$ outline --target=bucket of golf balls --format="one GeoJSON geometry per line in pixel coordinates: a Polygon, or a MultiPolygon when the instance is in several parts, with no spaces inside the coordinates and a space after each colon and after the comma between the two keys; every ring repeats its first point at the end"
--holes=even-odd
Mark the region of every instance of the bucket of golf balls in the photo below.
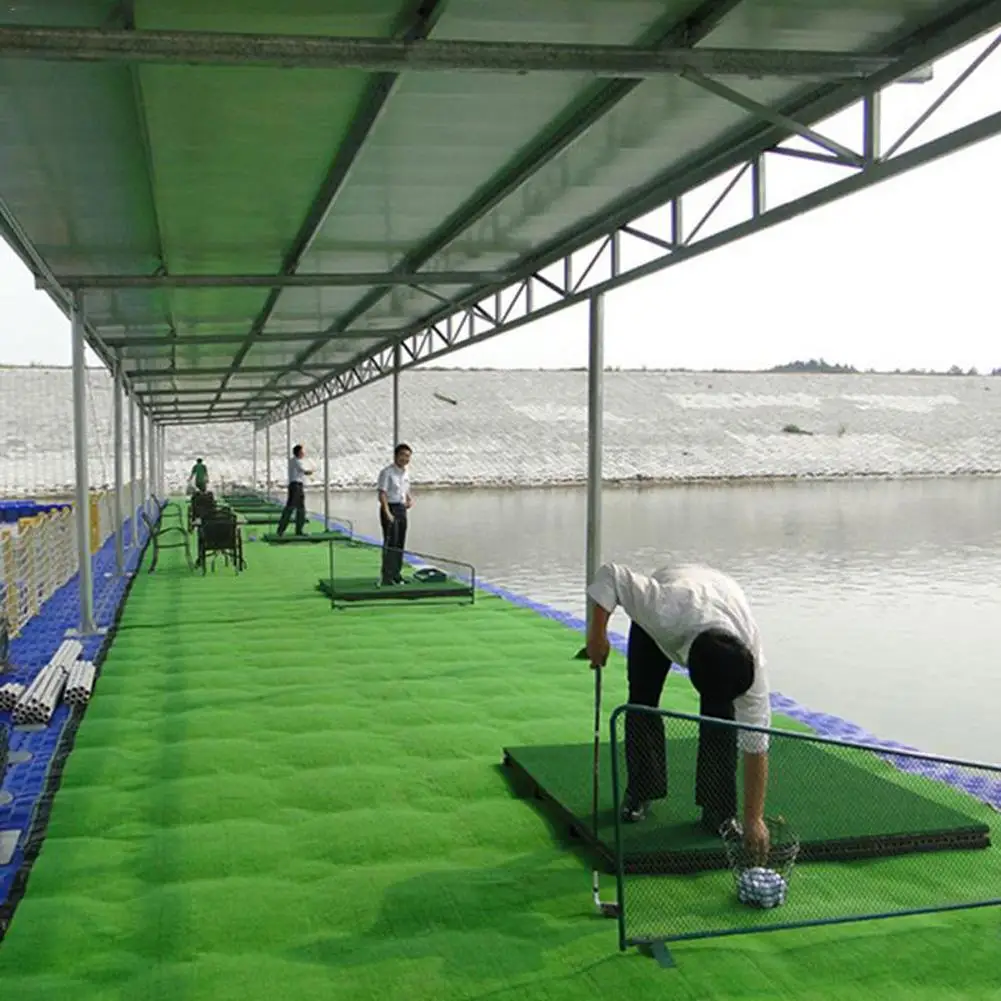
{"type": "Polygon", "coordinates": [[[739,823],[733,820],[724,825],[720,831],[735,884],[737,898],[742,905],[758,909],[773,909],[786,903],[791,878],[800,847],[799,838],[789,830],[784,818],[766,818],[770,841],[769,849],[766,855],[755,855],[748,851],[743,839],[743,831],[739,823]]]}

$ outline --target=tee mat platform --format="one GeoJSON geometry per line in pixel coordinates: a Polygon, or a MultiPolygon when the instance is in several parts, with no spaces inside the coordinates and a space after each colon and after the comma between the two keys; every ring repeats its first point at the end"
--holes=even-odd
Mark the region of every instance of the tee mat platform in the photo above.
{"type": "Polygon", "coordinates": [[[406,551],[401,556],[403,570],[401,583],[386,586],[381,583],[382,546],[353,535],[353,527],[347,525],[343,531],[308,531],[301,535],[291,532],[282,536],[272,533],[263,535],[260,540],[272,546],[328,546],[328,566],[326,575],[317,581],[316,590],[330,600],[332,607],[371,602],[457,599],[475,604],[476,582],[475,567],[453,559],[406,551]]]}
{"type": "MultiPolygon", "coordinates": [[[[893,768],[886,763],[886,772],[858,765],[809,742],[789,741],[772,747],[767,810],[785,816],[801,838],[799,862],[830,862],[959,849],[982,849],[990,846],[990,827],[959,809],[946,806],[892,780],[893,768]]],[[[601,792],[597,834],[592,830],[592,744],[504,748],[503,761],[519,792],[540,800],[572,839],[581,841],[609,874],[615,871],[615,820],[613,810],[609,748],[601,747],[601,792]]],[[[640,824],[621,824],[623,872],[635,874],[683,874],[729,867],[720,837],[702,830],[699,811],[693,800],[697,738],[668,739],[669,797],[653,803],[650,814],[640,824]]],[[[624,769],[624,748],[617,755],[624,769]]]]}

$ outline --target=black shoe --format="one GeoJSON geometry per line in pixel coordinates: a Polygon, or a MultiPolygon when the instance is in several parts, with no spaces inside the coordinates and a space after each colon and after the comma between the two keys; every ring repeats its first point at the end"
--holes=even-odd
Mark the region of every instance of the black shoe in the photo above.
{"type": "Polygon", "coordinates": [[[623,822],[630,823],[636,823],[640,822],[646,818],[648,811],[649,804],[644,801],[637,801],[628,796],[623,804],[621,812],[621,818],[623,822]]]}

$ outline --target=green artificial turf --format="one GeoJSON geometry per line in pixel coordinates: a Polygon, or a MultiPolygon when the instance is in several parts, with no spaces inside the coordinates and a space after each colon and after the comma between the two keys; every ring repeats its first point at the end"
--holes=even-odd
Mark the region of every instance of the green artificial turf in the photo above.
{"type": "MultiPolygon", "coordinates": [[[[591,726],[592,677],[586,665],[571,659],[581,638],[555,623],[482,594],[474,605],[374,604],[333,612],[314,584],[326,572],[324,548],[280,548],[250,542],[245,574],[191,575],[176,552],[165,552],[156,574],[138,576],[55,799],[48,836],[0,954],[3,995],[19,1001],[305,1001],[310,998],[343,1001],[698,1001],[751,998],[910,1001],[1001,998],[996,961],[1001,914],[990,911],[690,943],[675,948],[679,968],[666,972],[648,958],[616,950],[615,925],[591,914],[589,872],[532,807],[514,796],[499,763],[501,746],[587,741],[591,726]]],[[[936,876],[934,864],[896,860],[879,864],[884,887],[898,888],[936,876]]],[[[685,681],[672,678],[665,704],[692,712],[695,704],[685,681]]],[[[608,668],[607,705],[625,698],[619,657],[608,668]]],[[[697,905],[705,891],[693,883],[683,899],[697,905]]],[[[983,888],[996,890],[1001,872],[995,866],[983,888]]],[[[852,892],[818,882],[816,893],[852,892]]]]}

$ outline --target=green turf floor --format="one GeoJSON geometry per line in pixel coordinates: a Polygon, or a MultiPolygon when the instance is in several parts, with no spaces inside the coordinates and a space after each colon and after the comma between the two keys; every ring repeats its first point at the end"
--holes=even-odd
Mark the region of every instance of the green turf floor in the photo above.
{"type": "MultiPolygon", "coordinates": [[[[558,840],[536,810],[513,795],[499,764],[501,746],[586,741],[591,730],[592,679],[586,665],[571,659],[581,640],[563,627],[486,595],[470,605],[376,604],[332,612],[314,584],[325,571],[325,547],[285,548],[249,543],[245,574],[190,575],[175,552],[164,552],[157,574],[138,578],[55,800],[49,835],[0,954],[2,994],[17,1001],[312,1001],[559,1001],[761,999],[920,1001],[1001,998],[997,966],[1001,913],[991,911],[692,943],[675,949],[679,967],[668,973],[644,956],[617,954],[614,926],[591,915],[588,868],[558,840]]],[[[927,877],[929,870],[896,859],[880,878],[896,887],[927,877]]],[[[692,711],[695,705],[684,679],[668,683],[667,705],[692,711]]],[[[607,705],[625,697],[619,657],[608,671],[607,705]]],[[[679,905],[702,906],[705,887],[679,885],[679,905]]],[[[1001,885],[997,866],[985,891],[1001,885]]]]}

